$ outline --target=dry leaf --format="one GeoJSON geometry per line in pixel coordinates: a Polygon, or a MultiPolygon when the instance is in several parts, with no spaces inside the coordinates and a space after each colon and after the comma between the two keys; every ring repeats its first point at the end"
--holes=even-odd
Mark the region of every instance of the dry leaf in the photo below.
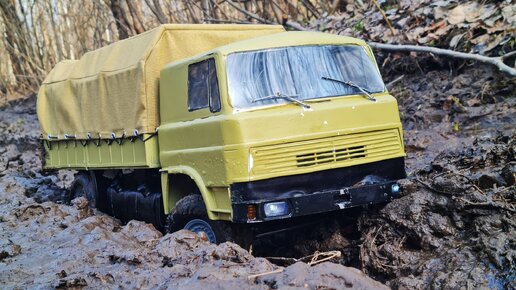
{"type": "Polygon", "coordinates": [[[497,7],[493,4],[487,4],[489,5],[484,5],[480,10],[480,14],[479,18],[482,20],[484,20],[492,16],[498,11],[497,7]]]}
{"type": "Polygon", "coordinates": [[[505,34],[503,32],[502,34],[498,34],[494,39],[495,40],[490,41],[484,51],[485,52],[487,52],[493,49],[499,45],[504,39],[505,38],[505,34]]]}
{"type": "Polygon", "coordinates": [[[463,23],[466,18],[465,8],[464,5],[458,5],[458,6],[451,10],[448,16],[448,23],[455,25],[456,24],[463,23]]]}
{"type": "Polygon", "coordinates": [[[489,41],[490,35],[488,34],[484,34],[470,40],[471,43],[476,44],[480,44],[482,43],[487,44],[489,41]]]}
{"type": "Polygon", "coordinates": [[[504,7],[502,10],[502,15],[506,22],[510,24],[513,28],[516,27],[516,5],[511,5],[504,7]]]}
{"type": "Polygon", "coordinates": [[[481,101],[479,99],[475,98],[473,99],[471,99],[466,102],[468,106],[472,107],[477,105],[481,104],[481,101]]]}
{"type": "Polygon", "coordinates": [[[454,36],[451,40],[449,44],[449,47],[453,48],[457,47],[457,46],[459,42],[463,37],[466,33],[462,33],[464,34],[459,34],[454,36]]]}
{"type": "Polygon", "coordinates": [[[507,25],[502,21],[501,20],[497,22],[493,25],[490,25],[490,27],[483,27],[487,29],[487,33],[491,34],[496,32],[503,31],[507,29],[507,25]]]}
{"type": "Polygon", "coordinates": [[[465,20],[470,23],[477,21],[479,19],[481,12],[478,7],[478,4],[476,3],[471,3],[465,7],[465,20]]]}
{"type": "Polygon", "coordinates": [[[434,13],[434,19],[439,20],[439,19],[443,19],[445,18],[445,14],[446,10],[444,8],[440,7],[435,7],[434,10],[433,15],[434,13]]]}

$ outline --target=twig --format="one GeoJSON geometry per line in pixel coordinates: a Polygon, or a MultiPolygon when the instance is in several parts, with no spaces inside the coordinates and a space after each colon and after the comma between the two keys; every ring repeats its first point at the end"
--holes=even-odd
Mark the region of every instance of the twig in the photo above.
{"type": "Polygon", "coordinates": [[[516,210],[502,206],[493,203],[483,202],[473,202],[464,198],[461,197],[460,200],[466,203],[467,205],[481,207],[490,207],[498,209],[500,209],[508,211],[512,213],[516,213],[516,210]]]}
{"type": "Polygon", "coordinates": [[[249,280],[254,279],[258,277],[259,277],[272,274],[280,273],[284,271],[284,268],[280,268],[272,271],[256,274],[250,275],[248,277],[249,280]]]}
{"type": "Polygon", "coordinates": [[[239,24],[250,24],[252,23],[248,21],[238,20],[226,20],[210,18],[206,18],[205,20],[213,23],[222,23],[239,24]]]}
{"type": "Polygon", "coordinates": [[[335,258],[340,258],[341,256],[341,252],[339,251],[335,251],[325,252],[321,253],[317,251],[314,255],[312,259],[308,264],[308,266],[312,266],[323,262],[328,261],[335,258]],[[326,255],[328,256],[319,260],[318,261],[319,256],[324,256],[326,255]]]}
{"type": "Polygon", "coordinates": [[[474,182],[472,179],[463,174],[456,172],[449,172],[457,175],[458,175],[464,178],[470,182],[470,185],[480,192],[481,194],[485,195],[485,192],[480,189],[474,182]]]}
{"type": "Polygon", "coordinates": [[[310,266],[329,260],[336,258],[340,258],[341,256],[341,252],[339,251],[320,252],[316,251],[313,255],[310,255],[299,258],[274,257],[266,257],[264,258],[274,263],[279,261],[284,263],[283,265],[289,264],[287,265],[293,264],[299,262],[304,262],[308,264],[310,266]],[[322,256],[329,256],[320,260],[317,259],[322,256]]]}
{"type": "Polygon", "coordinates": [[[387,17],[385,13],[376,0],[371,0],[378,9],[386,22],[388,26],[391,31],[392,35],[394,35],[396,34],[395,31],[387,17]]]}
{"type": "MultiPolygon", "coordinates": [[[[274,24],[279,25],[278,23],[262,18],[255,14],[251,12],[250,12],[243,8],[237,5],[237,4],[230,0],[226,0],[227,3],[242,13],[248,16],[249,17],[254,19],[262,23],[269,24],[274,24]]],[[[288,20],[284,22],[284,25],[292,28],[296,30],[304,31],[308,31],[310,30],[303,27],[303,26],[296,22],[288,20]]]]}
{"type": "Polygon", "coordinates": [[[415,180],[424,186],[428,189],[437,193],[444,194],[444,195],[453,196],[453,193],[439,190],[434,188],[428,184],[417,178],[415,178],[415,180]]]}
{"type": "Polygon", "coordinates": [[[300,24],[296,22],[287,20],[285,23],[285,25],[296,30],[303,31],[311,31],[311,30],[304,27],[300,24]]]}
{"type": "Polygon", "coordinates": [[[499,57],[502,59],[502,60],[508,58],[515,56],[516,56],[516,50],[505,54],[499,57]]]}
{"type": "Polygon", "coordinates": [[[404,78],[404,75],[402,75],[400,76],[387,84],[386,87],[390,88],[390,87],[404,78]]]}
{"type": "Polygon", "coordinates": [[[274,22],[264,19],[253,13],[246,10],[235,3],[231,0],[226,0],[227,3],[237,10],[251,18],[252,18],[260,22],[267,24],[278,24],[274,22]]]}
{"type": "MultiPolygon", "coordinates": [[[[477,54],[468,53],[460,52],[444,49],[434,47],[411,45],[404,45],[386,44],[374,42],[367,43],[372,47],[378,49],[394,51],[405,51],[424,52],[431,53],[444,56],[464,59],[477,61],[494,65],[501,71],[513,77],[516,77],[516,69],[507,65],[503,61],[503,59],[508,58],[507,54],[503,56],[497,57],[490,57],[477,54]]],[[[509,57],[513,52],[509,53],[509,57]]]]}
{"type": "Polygon", "coordinates": [[[378,230],[377,230],[375,235],[371,241],[370,246],[370,248],[372,248],[375,241],[383,226],[384,225],[381,225],[378,230]]]}

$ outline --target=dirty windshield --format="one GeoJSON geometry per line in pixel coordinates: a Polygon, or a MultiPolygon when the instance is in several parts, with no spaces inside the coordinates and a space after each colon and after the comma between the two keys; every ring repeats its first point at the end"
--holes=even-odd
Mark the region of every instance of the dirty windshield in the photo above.
{"type": "Polygon", "coordinates": [[[289,99],[281,98],[263,98],[265,97],[278,94],[292,96],[301,101],[320,98],[361,94],[358,89],[342,83],[351,81],[371,93],[384,92],[384,84],[375,65],[368,56],[364,48],[360,46],[352,45],[340,46],[329,45],[325,46],[300,46],[230,54],[227,59],[227,69],[229,93],[233,107],[238,108],[245,108],[275,104],[289,103],[289,99]],[[328,78],[343,81],[341,82],[328,80],[328,78]]]}

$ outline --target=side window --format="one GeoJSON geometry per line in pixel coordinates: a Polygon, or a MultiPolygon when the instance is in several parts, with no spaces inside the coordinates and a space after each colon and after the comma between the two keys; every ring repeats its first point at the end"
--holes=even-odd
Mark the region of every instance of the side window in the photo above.
{"type": "Polygon", "coordinates": [[[211,58],[200,62],[188,65],[188,110],[191,111],[209,107],[211,112],[219,112],[221,107],[220,102],[220,96],[216,71],[215,62],[213,58],[211,58]]]}

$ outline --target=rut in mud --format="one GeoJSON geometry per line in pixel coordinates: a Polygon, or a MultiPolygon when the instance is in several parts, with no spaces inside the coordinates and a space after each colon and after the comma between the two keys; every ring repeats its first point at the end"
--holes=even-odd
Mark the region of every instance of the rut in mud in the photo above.
{"type": "MultiPolygon", "coordinates": [[[[424,68],[428,73],[413,72],[390,86],[391,93],[398,98],[404,129],[408,177],[402,184],[403,196],[383,207],[348,212],[285,245],[257,244],[253,253],[262,256],[280,256],[285,259],[268,260],[254,257],[234,244],[211,245],[186,231],[164,236],[149,225],[134,221],[124,225],[109,216],[90,210],[80,198],[71,205],[58,204],[73,178],[73,172],[63,171],[52,173],[41,173],[41,153],[38,149],[39,130],[36,122],[34,96],[22,101],[11,102],[3,108],[0,117],[0,193],[0,281],[8,287],[38,285],[54,287],[108,287],[119,284],[127,288],[154,287],[192,288],[251,287],[266,289],[288,286],[316,288],[324,286],[349,285],[371,289],[383,287],[357,270],[334,263],[324,263],[311,267],[301,261],[283,269],[270,261],[287,266],[297,260],[288,257],[298,258],[320,251],[342,251],[341,264],[355,267],[395,289],[420,288],[451,288],[470,287],[514,288],[516,235],[514,218],[515,208],[515,128],[516,118],[514,92],[516,86],[491,70],[467,67],[459,74],[450,74],[449,70],[424,68]],[[282,270],[282,272],[249,279],[249,275],[282,270]]],[[[399,77],[399,73],[388,72],[386,83],[399,77]]]]}

